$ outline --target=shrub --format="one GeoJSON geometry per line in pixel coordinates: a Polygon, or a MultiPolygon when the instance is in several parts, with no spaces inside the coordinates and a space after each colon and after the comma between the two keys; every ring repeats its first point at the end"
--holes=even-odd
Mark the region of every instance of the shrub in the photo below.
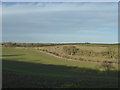
{"type": "Polygon", "coordinates": [[[69,55],[75,55],[77,53],[78,49],[74,46],[68,46],[70,47],[66,46],[64,48],[63,46],[63,51],[69,55]]]}
{"type": "Polygon", "coordinates": [[[118,59],[118,48],[112,47],[110,47],[101,52],[101,56],[103,56],[107,58],[118,59]]]}
{"type": "Polygon", "coordinates": [[[97,54],[92,50],[87,50],[79,49],[77,53],[77,55],[88,56],[95,56],[97,54]]]}

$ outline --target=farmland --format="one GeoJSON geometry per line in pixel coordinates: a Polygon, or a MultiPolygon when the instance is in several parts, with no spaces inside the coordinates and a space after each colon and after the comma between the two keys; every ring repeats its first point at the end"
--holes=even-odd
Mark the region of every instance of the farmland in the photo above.
{"type": "Polygon", "coordinates": [[[103,87],[112,88],[117,88],[118,82],[118,66],[119,65],[114,62],[118,62],[117,54],[110,54],[113,55],[112,57],[108,55],[104,54],[107,56],[102,56],[101,52],[106,52],[106,50],[110,50],[110,49],[107,48],[112,48],[111,50],[115,50],[114,53],[116,52],[117,45],[91,45],[93,44],[85,45],[71,45],[67,44],[69,45],[52,45],[28,47],[16,46],[3,46],[2,58],[3,68],[3,88],[59,88],[92,88],[90,87],[97,88],[105,88],[103,87]],[[69,47],[71,46],[75,46],[75,47],[80,50],[73,55],[70,55],[63,50],[63,47],[67,47],[65,46],[69,47]],[[110,61],[110,63],[97,62],[97,61],[110,61]],[[61,57],[61,56],[65,56],[70,57],[69,59],[65,57],[61,57]],[[92,54],[87,53],[87,52],[91,51],[92,54]],[[79,51],[85,50],[83,53],[79,51]],[[81,58],[84,60],[79,60],[79,58],[81,58]],[[58,56],[55,56],[57,52],[58,56]],[[91,62],[93,61],[91,60],[96,61],[96,62],[91,62]],[[83,55],[81,54],[86,53],[83,55]],[[51,53],[48,52],[53,52],[51,53]],[[74,59],[77,58],[76,60],[74,59]],[[90,59],[89,61],[87,60],[90,59]]]}

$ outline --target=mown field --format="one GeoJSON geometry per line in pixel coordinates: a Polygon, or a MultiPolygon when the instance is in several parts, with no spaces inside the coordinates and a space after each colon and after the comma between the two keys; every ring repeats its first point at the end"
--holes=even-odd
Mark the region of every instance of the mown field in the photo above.
{"type": "Polygon", "coordinates": [[[13,47],[3,47],[2,59],[3,73],[3,88],[59,88],[92,88],[105,88],[103,87],[110,88],[117,88],[118,86],[118,75],[117,64],[110,64],[108,65],[104,63],[97,63],[81,61],[77,62],[75,61],[71,61],[64,59],[55,57],[42,52],[36,51],[37,50],[33,48],[13,47]]]}

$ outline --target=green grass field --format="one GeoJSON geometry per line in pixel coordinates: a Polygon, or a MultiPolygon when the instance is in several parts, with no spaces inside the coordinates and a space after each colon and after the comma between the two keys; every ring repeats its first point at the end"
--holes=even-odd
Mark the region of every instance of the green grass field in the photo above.
{"type": "Polygon", "coordinates": [[[64,88],[62,87],[79,88],[88,88],[93,87],[98,88],[98,87],[102,88],[104,87],[109,88],[118,87],[117,84],[118,83],[117,80],[118,80],[117,76],[118,74],[117,67],[116,65],[112,65],[114,68],[108,71],[103,71],[105,67],[101,67],[104,66],[100,63],[84,62],[67,61],[69,60],[67,60],[58,58],[44,53],[38,52],[32,49],[22,48],[16,48],[12,47],[8,48],[7,47],[3,47],[2,62],[3,68],[3,88],[12,88],[16,87],[17,88],[21,87],[25,88],[25,87],[29,88],[33,87],[34,88],[42,88],[47,87],[47,88],[51,87],[58,88],[56,87],[64,88]]]}

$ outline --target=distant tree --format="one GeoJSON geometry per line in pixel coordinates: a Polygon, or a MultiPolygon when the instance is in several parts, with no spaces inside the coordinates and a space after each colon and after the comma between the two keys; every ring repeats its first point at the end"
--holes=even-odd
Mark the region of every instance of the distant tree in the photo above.
{"type": "Polygon", "coordinates": [[[91,44],[89,42],[85,42],[85,44],[91,44]]]}
{"type": "Polygon", "coordinates": [[[4,46],[7,47],[12,47],[16,46],[16,43],[8,42],[7,43],[3,43],[4,46]]]}

